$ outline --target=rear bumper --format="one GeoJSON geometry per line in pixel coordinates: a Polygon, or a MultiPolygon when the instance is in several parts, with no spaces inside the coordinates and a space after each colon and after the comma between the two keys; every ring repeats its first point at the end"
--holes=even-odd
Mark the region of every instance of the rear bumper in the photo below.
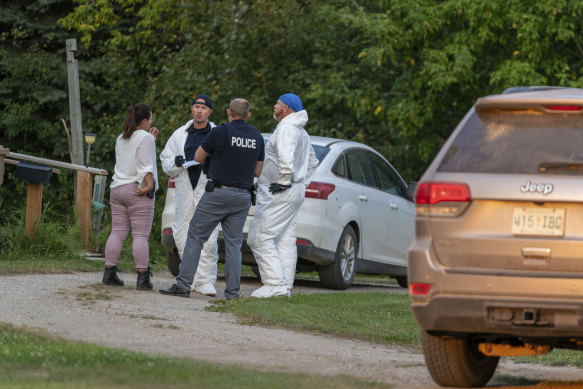
{"type": "Polygon", "coordinates": [[[335,261],[335,253],[324,249],[318,248],[312,245],[308,245],[298,244],[297,249],[298,257],[314,263],[318,265],[325,266],[335,261]]]}
{"type": "Polygon", "coordinates": [[[408,260],[408,274],[409,284],[420,283],[429,284],[431,287],[427,295],[411,295],[412,311],[421,328],[430,332],[446,334],[494,334],[502,336],[517,337],[551,338],[570,337],[579,338],[583,337],[583,278],[558,278],[509,275],[501,271],[478,274],[451,272],[432,261],[432,250],[421,247],[418,240],[410,249],[408,260]]]}
{"type": "Polygon", "coordinates": [[[581,302],[570,302],[562,300],[542,300],[514,296],[499,298],[485,295],[480,296],[440,295],[433,297],[428,303],[413,303],[411,307],[413,313],[421,328],[430,332],[448,334],[490,334],[499,336],[516,337],[552,338],[559,337],[583,337],[583,308],[581,302]]]}

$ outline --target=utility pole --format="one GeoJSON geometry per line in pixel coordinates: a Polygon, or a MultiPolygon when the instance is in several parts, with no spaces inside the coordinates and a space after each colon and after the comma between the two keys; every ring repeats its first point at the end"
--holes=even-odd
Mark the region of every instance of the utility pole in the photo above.
{"type": "MultiPolygon", "coordinates": [[[[78,64],[75,58],[75,54],[77,47],[75,38],[66,40],[68,84],[70,115],[71,133],[71,154],[72,163],[78,165],[84,165],[82,120],[81,115],[80,90],[79,83],[78,64]]],[[[87,247],[89,247],[89,239],[91,227],[91,213],[92,197],[91,193],[92,183],[92,174],[82,171],[76,171],[75,178],[75,200],[77,215],[77,222],[80,233],[80,241],[87,247]]]]}
{"type": "Polygon", "coordinates": [[[82,119],[81,114],[80,91],[79,82],[78,64],[75,58],[75,53],[77,50],[76,39],[67,39],[66,43],[67,63],[68,81],[69,103],[70,111],[71,137],[71,148],[72,154],[71,159],[73,164],[83,165],[84,161],[83,148],[82,119]]]}

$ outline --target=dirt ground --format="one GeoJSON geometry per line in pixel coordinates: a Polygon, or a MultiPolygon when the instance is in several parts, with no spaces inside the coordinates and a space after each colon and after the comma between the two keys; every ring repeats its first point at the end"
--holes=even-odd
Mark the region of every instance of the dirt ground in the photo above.
{"type": "MultiPolygon", "coordinates": [[[[254,369],[322,375],[348,375],[392,385],[397,388],[437,388],[426,370],[422,354],[412,349],[396,346],[389,346],[280,329],[238,324],[237,318],[229,314],[204,311],[211,298],[194,293],[187,299],[161,295],[157,289],[169,287],[175,281],[167,271],[154,274],[154,292],[140,292],[135,290],[135,274],[121,273],[126,283],[126,287],[105,289],[100,286],[101,273],[87,273],[52,275],[0,276],[0,321],[43,329],[63,338],[150,353],[164,354],[221,363],[234,364],[254,369]]],[[[529,364],[515,364],[503,359],[490,386],[500,387],[520,377],[542,382],[535,387],[545,387],[552,381],[562,381],[557,387],[572,387],[576,381],[583,381],[583,369],[568,367],[548,367],[529,364]]],[[[389,293],[406,293],[405,289],[392,285],[355,285],[349,292],[385,291],[389,293]]],[[[317,282],[299,280],[291,293],[308,293],[337,292],[321,288],[317,282]]],[[[242,294],[248,296],[261,285],[258,279],[245,277],[242,281],[242,294]]],[[[222,297],[223,279],[219,278],[217,284],[218,298],[222,297]]]]}

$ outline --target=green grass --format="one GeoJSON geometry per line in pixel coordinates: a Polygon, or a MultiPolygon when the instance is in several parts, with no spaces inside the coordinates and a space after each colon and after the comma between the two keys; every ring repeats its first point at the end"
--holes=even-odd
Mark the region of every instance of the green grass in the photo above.
{"type": "Polygon", "coordinates": [[[233,366],[195,361],[190,359],[150,355],[87,344],[66,341],[40,332],[0,323],[0,387],[5,388],[148,388],[328,388],[380,388],[389,386],[360,380],[345,376],[332,376],[328,377],[297,374],[274,373],[259,371],[233,366]]]}
{"type": "MultiPolygon", "coordinates": [[[[91,237],[89,250],[78,242],[78,230],[71,217],[52,214],[45,209],[34,239],[29,238],[25,233],[24,213],[9,215],[7,219],[0,222],[0,275],[40,273],[44,274],[103,271],[104,261],[95,261],[86,259],[83,254],[88,251],[99,252],[103,253],[105,245],[111,229],[110,224],[106,221],[102,224],[103,228],[99,233],[91,237]]],[[[154,271],[167,269],[164,250],[154,230],[150,238],[150,265],[154,271]]],[[[130,233],[123,246],[118,266],[121,272],[135,272],[135,266],[133,261],[131,245],[132,241],[130,233]]]]}
{"type": "Polygon", "coordinates": [[[553,349],[550,353],[537,356],[529,356],[517,357],[513,360],[517,363],[536,363],[551,366],[562,366],[569,365],[579,367],[583,367],[583,352],[574,350],[558,349],[553,349]]]}
{"type": "Polygon", "coordinates": [[[409,297],[406,295],[379,292],[375,293],[353,293],[297,294],[289,298],[254,299],[248,298],[227,301],[222,299],[217,300],[206,310],[222,312],[230,312],[238,316],[244,324],[274,326],[303,331],[314,331],[335,336],[359,339],[382,344],[397,344],[418,346],[420,342],[420,331],[409,309],[410,305],[409,297]]]}

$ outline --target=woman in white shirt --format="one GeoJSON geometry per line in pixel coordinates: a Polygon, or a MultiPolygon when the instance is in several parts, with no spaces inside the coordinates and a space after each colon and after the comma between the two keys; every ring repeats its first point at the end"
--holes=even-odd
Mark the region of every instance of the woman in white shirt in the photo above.
{"type": "Polygon", "coordinates": [[[107,241],[105,249],[105,268],[102,283],[110,285],[123,286],[124,282],[117,276],[117,265],[123,243],[131,229],[133,239],[132,248],[133,257],[138,273],[136,285],[137,290],[151,290],[153,286],[150,279],[148,239],[151,231],[154,212],[154,193],[157,189],[157,175],[155,139],[159,131],[154,127],[150,128],[152,121],[152,111],[149,105],[142,103],[129,106],[124,121],[122,134],[117,138],[115,147],[116,157],[115,170],[110,188],[110,201],[112,216],[112,231],[107,241]]]}

